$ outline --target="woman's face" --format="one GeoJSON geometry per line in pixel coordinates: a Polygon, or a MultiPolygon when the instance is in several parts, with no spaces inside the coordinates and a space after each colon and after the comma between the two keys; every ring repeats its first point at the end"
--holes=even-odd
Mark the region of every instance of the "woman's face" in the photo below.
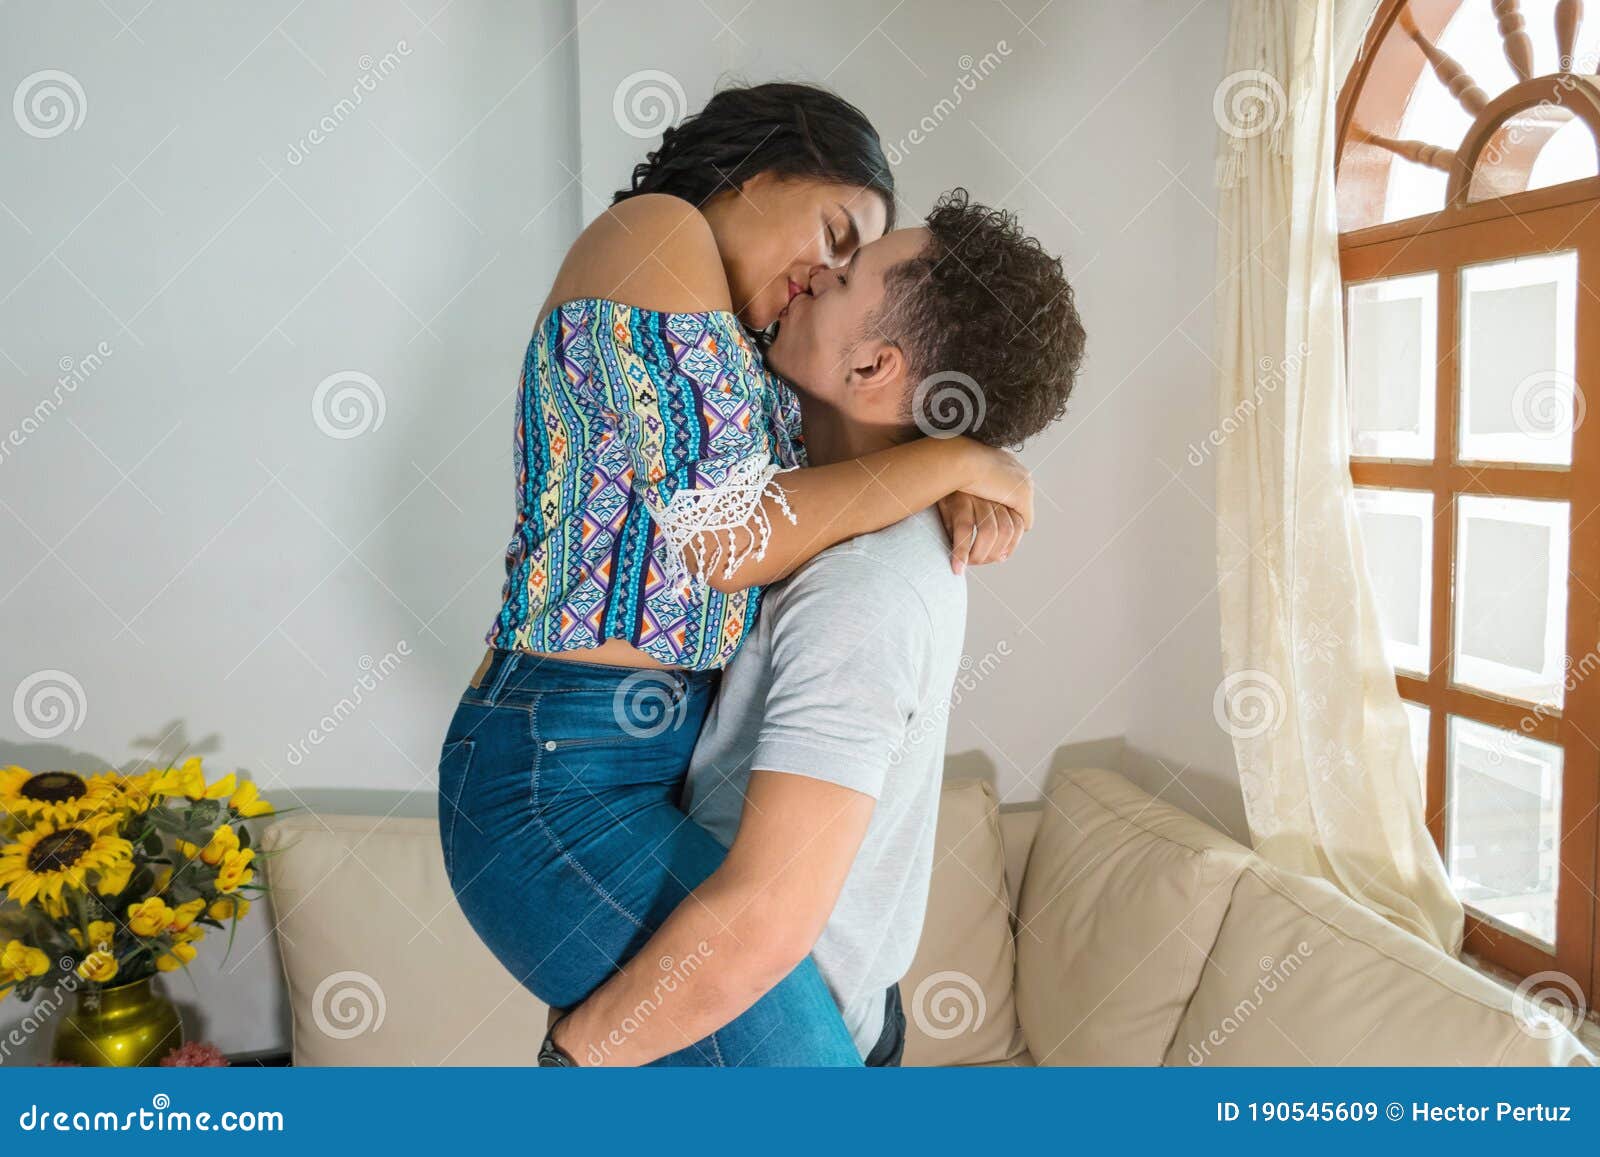
{"type": "Polygon", "coordinates": [[[883,235],[888,214],[880,193],[856,186],[761,173],[747,181],[742,189],[722,191],[705,204],[703,212],[713,229],[728,279],[735,313],[747,327],[766,330],[795,295],[805,289],[819,270],[843,265],[859,247],[883,235]]]}

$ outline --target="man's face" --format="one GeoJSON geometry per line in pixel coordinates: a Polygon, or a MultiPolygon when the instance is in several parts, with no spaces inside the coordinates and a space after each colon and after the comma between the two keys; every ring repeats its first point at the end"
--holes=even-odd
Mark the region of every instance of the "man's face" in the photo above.
{"type": "MultiPolygon", "coordinates": [[[[924,228],[897,229],[856,250],[849,264],[839,269],[819,268],[812,273],[808,290],[793,297],[779,316],[778,332],[766,355],[769,366],[809,396],[849,413],[868,405],[875,410],[900,399],[881,397],[881,390],[863,398],[855,388],[867,367],[881,363],[878,359],[899,354],[869,323],[884,301],[884,274],[895,266],[922,253],[929,236],[924,228]]],[[[902,356],[895,365],[905,366],[902,356]]]]}

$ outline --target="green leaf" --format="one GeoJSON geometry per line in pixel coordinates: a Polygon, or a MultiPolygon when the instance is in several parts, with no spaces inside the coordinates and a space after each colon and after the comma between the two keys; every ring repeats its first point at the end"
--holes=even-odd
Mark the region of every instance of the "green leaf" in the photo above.
{"type": "Polygon", "coordinates": [[[148,814],[153,827],[161,831],[169,833],[176,833],[187,829],[188,825],[184,817],[167,808],[157,808],[151,810],[148,814]]]}

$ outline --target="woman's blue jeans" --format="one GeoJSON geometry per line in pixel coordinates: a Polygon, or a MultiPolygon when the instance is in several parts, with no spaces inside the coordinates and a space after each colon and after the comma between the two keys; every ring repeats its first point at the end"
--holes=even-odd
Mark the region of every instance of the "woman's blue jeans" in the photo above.
{"type": "MultiPolygon", "coordinates": [[[[677,806],[689,760],[716,688],[716,673],[634,669],[557,660],[500,649],[460,701],[442,749],[439,772],[440,833],[445,864],[456,899],[478,935],[525,987],[554,1008],[574,1007],[637,953],[676,906],[722,862],[726,850],[677,806]]],[[[815,965],[808,959],[739,1018],[698,1043],[655,1063],[662,1065],[739,1066],[860,1066],[860,1056],[815,965]]],[[[670,1016],[670,990],[633,1014],[670,1016]]],[[[701,961],[660,962],[664,975],[688,976],[701,961]]],[[[541,1043],[529,1041],[530,1062],[541,1043]]]]}

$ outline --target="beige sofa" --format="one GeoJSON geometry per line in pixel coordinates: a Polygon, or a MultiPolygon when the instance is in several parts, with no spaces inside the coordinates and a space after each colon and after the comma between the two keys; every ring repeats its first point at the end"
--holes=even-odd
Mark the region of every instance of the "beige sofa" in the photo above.
{"type": "MultiPolygon", "coordinates": [[[[1039,806],[1001,812],[987,784],[954,781],[943,792],[931,906],[916,962],[902,984],[910,1032],[905,1062],[911,1065],[1553,1065],[1594,1063],[1571,1033],[1528,1001],[1398,930],[1323,883],[1276,871],[1224,835],[1105,770],[1059,772],[1039,806]]],[[[293,1016],[296,1065],[532,1065],[548,1012],[483,948],[451,898],[433,821],[297,814],[273,824],[263,838],[293,1016]]]]}

